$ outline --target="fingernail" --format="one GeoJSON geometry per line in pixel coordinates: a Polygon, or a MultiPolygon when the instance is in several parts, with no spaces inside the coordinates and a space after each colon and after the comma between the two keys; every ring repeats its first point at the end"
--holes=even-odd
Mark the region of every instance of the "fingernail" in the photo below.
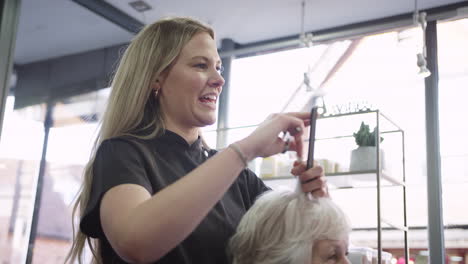
{"type": "Polygon", "coordinates": [[[301,132],[302,130],[302,128],[301,127],[297,127],[294,129],[298,132],[301,132]]]}

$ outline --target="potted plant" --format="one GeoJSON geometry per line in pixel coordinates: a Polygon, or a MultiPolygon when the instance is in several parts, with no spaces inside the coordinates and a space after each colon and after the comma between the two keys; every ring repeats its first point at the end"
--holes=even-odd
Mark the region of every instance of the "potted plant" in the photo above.
{"type": "MultiPolygon", "coordinates": [[[[351,156],[350,171],[361,171],[374,170],[376,169],[377,159],[376,155],[377,153],[376,146],[377,132],[375,127],[371,133],[369,126],[362,121],[360,127],[357,132],[353,134],[355,141],[359,148],[352,150],[351,156]]],[[[381,149],[380,154],[380,167],[383,168],[383,152],[381,149]]],[[[380,142],[382,142],[384,138],[380,137],[380,142]]]]}

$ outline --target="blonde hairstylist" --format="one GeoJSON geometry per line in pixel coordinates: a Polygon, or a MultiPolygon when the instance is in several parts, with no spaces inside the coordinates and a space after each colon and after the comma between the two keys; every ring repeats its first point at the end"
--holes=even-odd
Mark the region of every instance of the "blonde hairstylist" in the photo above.
{"type": "MultiPolygon", "coordinates": [[[[226,247],[240,220],[253,203],[256,197],[268,189],[254,173],[246,168],[246,163],[256,157],[265,157],[281,152],[286,144],[278,135],[283,131],[288,131],[293,137],[288,148],[302,155],[302,135],[309,118],[309,113],[274,114],[266,120],[250,135],[219,152],[210,149],[204,145],[199,133],[200,128],[214,123],[216,116],[216,104],[224,82],[221,72],[222,67],[212,29],[196,20],[185,18],[171,18],[161,20],[145,27],[132,41],[123,55],[112,82],[112,89],[93,154],[85,170],[84,181],[76,208],[79,208],[80,228],[75,237],[68,261],[80,260],[87,239],[94,253],[93,262],[99,263],[228,263],[226,247]]],[[[292,171],[302,179],[304,192],[311,192],[318,197],[328,195],[321,167],[315,167],[305,171],[305,164],[297,162],[292,171]]]]}

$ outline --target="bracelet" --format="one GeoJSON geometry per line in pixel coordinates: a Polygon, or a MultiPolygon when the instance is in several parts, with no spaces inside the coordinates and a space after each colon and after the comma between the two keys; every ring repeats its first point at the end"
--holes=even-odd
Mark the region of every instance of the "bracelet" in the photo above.
{"type": "Polygon", "coordinates": [[[243,162],[245,167],[249,166],[248,165],[248,163],[247,159],[240,149],[237,145],[238,144],[233,143],[228,146],[228,147],[234,150],[237,154],[241,160],[243,162]]]}

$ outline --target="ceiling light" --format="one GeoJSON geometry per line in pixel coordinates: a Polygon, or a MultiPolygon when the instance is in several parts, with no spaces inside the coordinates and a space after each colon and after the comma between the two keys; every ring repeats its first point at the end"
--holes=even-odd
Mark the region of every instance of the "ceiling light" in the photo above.
{"type": "Polygon", "coordinates": [[[431,73],[427,67],[427,63],[426,58],[427,54],[426,47],[426,35],[427,19],[426,21],[427,14],[424,12],[419,13],[418,8],[417,1],[419,0],[415,0],[415,8],[413,17],[414,23],[415,24],[421,27],[422,31],[422,50],[421,52],[417,54],[417,65],[420,69],[418,75],[424,78],[428,77],[431,73]]]}
{"type": "Polygon", "coordinates": [[[313,37],[312,33],[305,33],[305,0],[303,0],[301,4],[301,32],[299,37],[300,45],[304,47],[310,47],[314,44],[313,43],[312,41],[313,37]]]}
{"type": "Polygon", "coordinates": [[[420,70],[418,74],[420,76],[424,78],[429,77],[431,74],[432,73],[428,70],[427,65],[426,59],[424,58],[423,54],[419,53],[417,55],[417,64],[420,70]]]}
{"type": "Polygon", "coordinates": [[[134,1],[129,3],[129,5],[137,11],[140,12],[144,12],[152,9],[152,7],[147,3],[141,0],[137,0],[139,1],[134,1]]]}
{"type": "Polygon", "coordinates": [[[421,12],[423,13],[416,13],[415,15],[415,19],[416,19],[419,26],[421,26],[423,36],[422,41],[422,52],[417,54],[417,65],[420,69],[418,75],[424,78],[428,77],[431,73],[427,67],[426,54],[426,40],[425,33],[427,25],[426,16],[426,12],[421,12]]]}

